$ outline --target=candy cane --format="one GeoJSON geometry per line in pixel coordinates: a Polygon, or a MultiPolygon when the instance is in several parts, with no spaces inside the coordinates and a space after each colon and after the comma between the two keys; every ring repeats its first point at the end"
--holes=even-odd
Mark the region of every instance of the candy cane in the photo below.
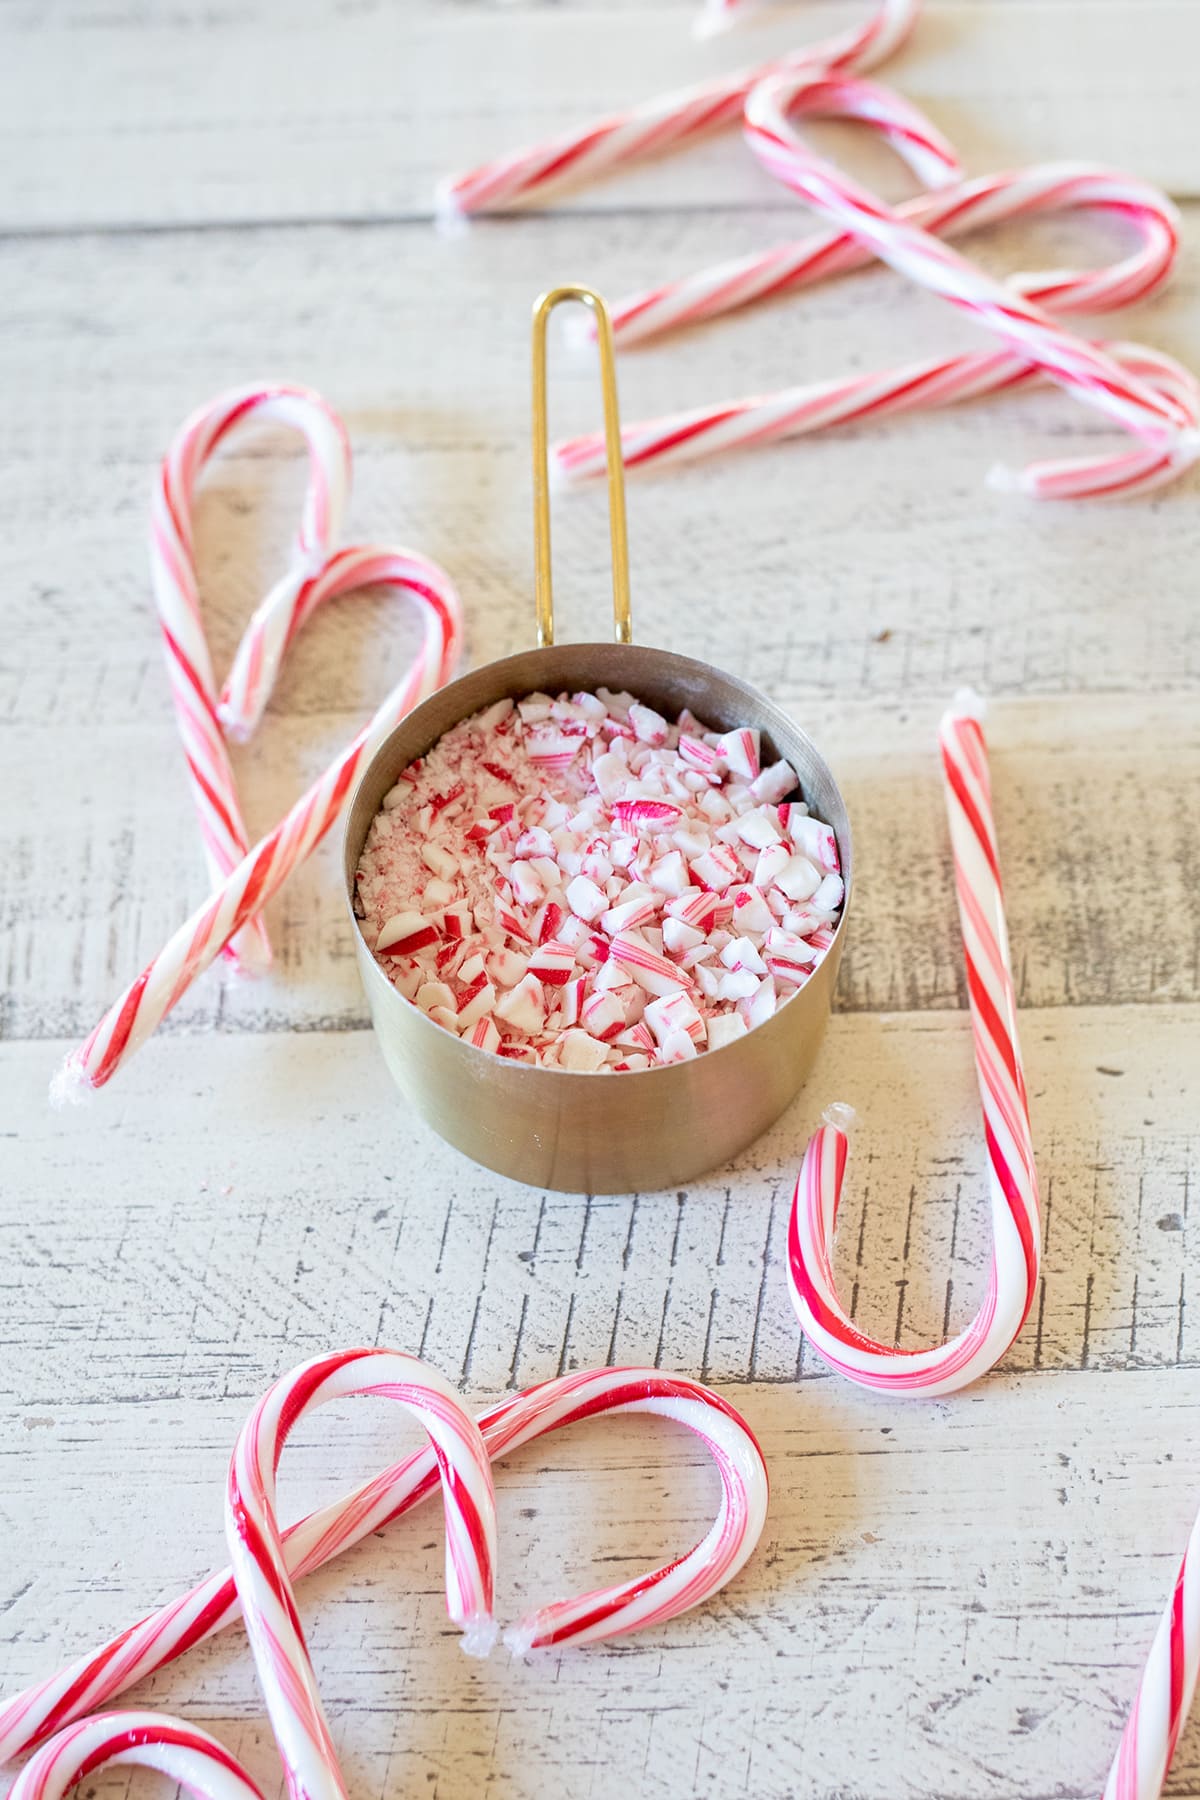
{"type": "MultiPolygon", "coordinates": [[[[488,1409],[478,1419],[488,1454],[494,1461],[556,1430],[608,1414],[649,1413],[683,1424],[710,1446],[722,1477],[722,1505],[711,1529],[689,1553],[660,1569],[579,1600],[540,1609],[508,1635],[517,1648],[559,1647],[613,1636],[665,1621],[711,1597],[738,1573],[761,1533],[767,1499],[767,1475],[761,1452],[746,1423],[730,1405],[695,1381],[645,1368],[603,1369],[578,1372],[535,1386],[488,1409]]],[[[69,1722],[101,1706],[237,1619],[241,1610],[232,1572],[226,1569],[0,1708],[0,1764],[20,1755],[69,1722]]],[[[435,1453],[427,1447],[287,1529],[281,1539],[282,1559],[293,1582],[410,1511],[437,1490],[439,1477],[435,1453]]]]}
{"type": "Polygon", "coordinates": [[[51,1089],[57,1103],[103,1085],[134,1053],[236,933],[265,906],[293,870],[311,853],[344,809],[359,771],[399,720],[448,678],[458,658],[462,627],[459,597],[443,570],[413,552],[374,546],[339,551],[296,597],[293,631],[324,602],[371,585],[393,585],[421,602],[425,637],[416,662],[358,735],[267,836],[252,848],[105,1014],[83,1045],[69,1056],[51,1089]]]}
{"type": "MultiPolygon", "coordinates": [[[[1170,273],[1178,252],[1179,215],[1170,200],[1155,187],[1120,172],[1085,163],[1055,162],[958,181],[900,204],[897,215],[939,236],[956,236],[1012,220],[1065,210],[1095,210],[1129,220],[1142,240],[1132,255],[1103,270],[1013,275],[1005,285],[1058,315],[1100,312],[1135,303],[1155,291],[1170,273]]],[[[870,250],[848,231],[826,231],[724,263],[621,299],[612,306],[614,335],[621,346],[653,339],[681,328],[870,264],[874,259],[870,250]]],[[[894,146],[903,153],[904,138],[889,133],[894,146]]]]}
{"type": "Polygon", "coordinates": [[[647,101],[625,113],[609,116],[448,179],[438,189],[438,210],[450,219],[503,210],[541,197],[567,182],[581,182],[617,165],[633,163],[653,153],[685,143],[710,130],[739,121],[749,93],[764,76],[777,69],[861,70],[882,64],[904,41],[916,20],[922,0],[883,0],[863,26],[757,67],[647,101]]]}
{"type": "MultiPolygon", "coordinates": [[[[350,477],[350,449],[342,423],[319,395],[297,387],[273,384],[239,387],[201,408],[188,419],[167,451],[154,492],[150,541],[153,584],[172,693],[212,883],[219,883],[242,859],[250,848],[224,734],[244,740],[254,728],[270,693],[303,589],[325,564],[340,529],[350,477]],[[287,425],[303,434],[309,450],[309,482],[293,563],[260,606],[243,641],[224,693],[218,691],[200,610],[192,520],[194,494],[199,477],[232,429],[250,418],[287,425]]],[[[225,953],[241,968],[261,967],[269,957],[269,944],[262,918],[253,918],[225,947],[225,953]]]]}
{"type": "Polygon", "coordinates": [[[295,1800],[343,1800],[345,1790],[295,1603],[276,1516],[276,1471],[283,1446],[298,1420],[331,1400],[361,1393],[391,1398],[415,1414],[429,1434],[440,1474],[446,1526],[447,1607],[451,1618],[464,1632],[464,1649],[485,1656],[495,1640],[492,1605],[496,1526],[490,1465],[480,1432],[444,1378],[415,1358],[394,1351],[363,1349],[314,1358],[274,1384],[257,1406],[239,1436],[231,1462],[226,1503],[226,1528],[234,1575],[268,1713],[283,1762],[288,1790],[295,1800]]]}
{"type": "MultiPolygon", "coordinates": [[[[781,390],[773,394],[735,399],[621,427],[625,467],[632,469],[697,460],[710,455],[813,434],[834,427],[945,406],[1034,385],[1044,380],[1042,369],[1012,352],[1001,350],[931,358],[897,368],[781,390]]],[[[991,472],[992,485],[1008,486],[1019,480],[1035,498],[1071,498],[1118,493],[1124,497],[1164,485],[1177,478],[1187,464],[1148,446],[1065,464],[1037,465],[1018,478],[999,468],[991,472]]],[[[1200,389],[1194,376],[1171,358],[1136,344],[1108,343],[1105,352],[1119,366],[1185,407],[1193,424],[1200,425],[1200,389]]],[[[604,436],[587,434],[552,446],[552,468],[557,479],[574,484],[605,472],[604,436]]]]}
{"type": "MultiPolygon", "coordinates": [[[[1156,461],[1164,471],[1185,468],[1200,455],[1200,436],[1194,418],[1173,393],[1140,379],[1100,347],[1069,335],[1044,310],[987,275],[808,149],[790,126],[793,115],[835,117],[876,122],[885,98],[874,84],[854,80],[789,74],[770,77],[750,94],[746,108],[746,137],[765,167],[893,267],[936,292],[999,335],[1008,346],[1140,438],[1151,455],[1140,459],[1131,481],[1144,486],[1156,461]]],[[[1080,463],[1040,466],[1022,484],[1041,493],[1066,492],[1080,476],[1080,463]]],[[[1116,458],[1107,491],[1118,491],[1128,474],[1124,458],[1116,458]]],[[[1091,458],[1085,466],[1094,482],[1099,465],[1091,458]]]]}
{"type": "Polygon", "coordinates": [[[146,1767],[164,1774],[202,1800],[264,1800],[260,1790],[244,1769],[216,1739],[197,1727],[161,1714],[129,1711],[100,1715],[62,1731],[25,1766],[9,1790],[8,1800],[63,1800],[72,1788],[87,1777],[114,1765],[146,1767]]]}
{"type": "Polygon", "coordinates": [[[993,1252],[987,1295],[973,1321],[952,1340],[932,1350],[908,1351],[873,1341],[855,1326],[837,1296],[831,1253],[848,1148],[846,1120],[834,1113],[809,1142],[797,1182],[789,1226],[788,1265],[792,1300],[809,1341],[830,1366],[859,1384],[902,1395],[937,1395],[955,1391],[989,1370],[1009,1348],[1025,1321],[1036,1290],[1040,1258],[1040,1215],[1027,1097],[1016,1024],[1016,1011],[984,736],[978,718],[962,707],[948,712],[941,724],[940,741],[978,1078],[988,1159],[993,1252]]]}
{"type": "MultiPolygon", "coordinates": [[[[687,460],[873,418],[953,403],[1028,385],[1044,371],[1026,355],[1008,349],[924,360],[905,366],[723,402],[624,427],[623,439],[628,467],[687,460]]],[[[1138,250],[1109,268],[1017,276],[1010,285],[1055,313],[1106,311],[1151,293],[1168,274],[1178,248],[1178,222],[1173,206],[1154,189],[1114,172],[1080,165],[1048,165],[1042,168],[976,180],[911,203],[906,215],[937,229],[950,230],[1053,209],[1094,207],[1121,212],[1136,221],[1143,239],[1138,250]]],[[[1158,443],[1029,470],[1021,484],[1034,495],[1059,498],[1142,491],[1174,479],[1195,453],[1195,432],[1166,457],[1158,443]]],[[[902,97],[861,84],[857,116],[868,118],[912,164],[917,157],[934,170],[951,164],[926,122],[902,97]]],[[[712,280],[688,300],[679,288],[629,304],[626,329],[644,335],[761,293],[761,283],[712,280]]],[[[1178,409],[1194,429],[1200,422],[1200,394],[1194,377],[1173,360],[1140,345],[1107,345],[1111,360],[1178,409]]],[[[859,265],[871,252],[843,231],[797,245],[784,266],[793,284],[859,265]]],[[[590,435],[555,446],[555,473],[569,481],[583,480],[604,466],[598,439],[590,435]]]]}
{"type": "Polygon", "coordinates": [[[1104,1792],[1104,1800],[1158,1800],[1195,1695],[1200,1654],[1200,1517],[1197,1518],[1167,1606],[1162,1615],[1104,1792]]]}

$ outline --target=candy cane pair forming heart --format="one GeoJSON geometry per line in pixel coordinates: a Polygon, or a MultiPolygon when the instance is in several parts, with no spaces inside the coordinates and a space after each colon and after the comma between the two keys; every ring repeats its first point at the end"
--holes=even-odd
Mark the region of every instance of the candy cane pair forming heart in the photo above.
{"type": "MultiPolygon", "coordinates": [[[[768,1493],[766,1469],[757,1443],[741,1416],[720,1397],[692,1380],[644,1368],[605,1368],[564,1375],[501,1401],[481,1414],[478,1423],[488,1458],[495,1460],[555,1431],[611,1414],[649,1414],[683,1426],[707,1445],[719,1470],[723,1494],[711,1530],[686,1555],[616,1586],[538,1608],[508,1633],[509,1646],[519,1652],[591,1643],[660,1624],[716,1595],[741,1569],[762,1533],[768,1493]]],[[[0,1764],[21,1755],[238,1619],[242,1608],[237,1577],[226,1569],[0,1708],[0,1764]]],[[[441,1481],[437,1451],[432,1447],[417,1452],[271,1539],[269,1566],[275,1605],[284,1575],[294,1583],[437,1493],[441,1481]]],[[[286,1377],[256,1410],[253,1437],[240,1440],[235,1475],[251,1460],[251,1484],[265,1493],[256,1471],[267,1467],[296,1405],[313,1406],[331,1395],[323,1383],[357,1380],[354,1363],[369,1380],[390,1371],[362,1360],[373,1353],[351,1352],[344,1358],[318,1358],[286,1377]]],[[[468,1431],[457,1421],[447,1446],[461,1443],[478,1506],[479,1477],[468,1431]]],[[[421,1366],[404,1357],[403,1379],[411,1383],[421,1366]]],[[[476,1615],[484,1606],[482,1582],[476,1583],[476,1615]]],[[[251,1511],[256,1525],[262,1515],[261,1497],[251,1511]]],[[[250,1553],[239,1548],[237,1569],[250,1553]]]]}
{"type": "Polygon", "coordinates": [[[882,0],[862,26],[759,66],[659,97],[538,144],[528,146],[443,182],[438,193],[438,210],[444,219],[460,219],[474,214],[501,211],[538,201],[565,185],[582,183],[606,171],[690,142],[709,131],[740,123],[748,94],[768,73],[788,69],[847,71],[875,67],[887,59],[907,38],[919,13],[921,0],[882,0]]]}
{"type": "Polygon", "coordinates": [[[222,396],[189,418],[168,452],[154,496],[151,542],[154,587],[191,785],[215,889],[114,1004],[81,1047],[68,1058],[51,1091],[61,1101],[107,1083],[223,949],[232,948],[241,967],[261,966],[268,950],[260,912],[290,874],[314,849],[343,811],[360,770],[401,717],[448,679],[458,660],[462,636],[461,604],[446,572],[413,551],[382,546],[335,547],[350,478],[345,428],[321,397],[302,389],[260,383],[222,396]],[[286,650],[308,619],[328,601],[380,586],[393,588],[419,603],[424,638],[413,665],[354,739],[266,837],[248,845],[225,737],[246,738],[261,717],[286,650]],[[223,689],[218,690],[199,609],[190,507],[203,468],[236,426],[252,419],[286,424],[302,432],[309,449],[309,484],[295,559],[250,619],[223,689]]]}
{"type": "Polygon", "coordinates": [[[1066,332],[1045,309],[989,275],[811,150],[792,127],[795,117],[833,117],[875,124],[894,107],[895,97],[871,83],[850,79],[786,75],[770,77],[752,92],[746,104],[745,129],[748,143],[766,169],[893,268],[934,292],[998,336],[1008,349],[1116,422],[1138,439],[1138,448],[1120,454],[1036,466],[1019,479],[1026,491],[1048,497],[1128,491],[1172,479],[1200,456],[1200,424],[1194,396],[1181,393],[1176,383],[1158,384],[1095,345],[1066,332]]]}
{"type": "MultiPolygon", "coordinates": [[[[961,283],[970,281],[972,266],[937,244],[931,233],[956,233],[1002,220],[1049,211],[1095,209],[1129,218],[1143,239],[1137,251],[1106,269],[1019,275],[1003,287],[974,271],[996,310],[979,316],[1010,339],[1004,348],[923,359],[912,364],[705,406],[623,428],[627,467],[673,462],[1015,389],[1048,378],[1119,411],[1122,423],[1150,441],[1128,452],[1035,467],[1016,482],[1038,498],[1139,492],[1174,479],[1200,453],[1200,393],[1194,376],[1169,357],[1137,345],[1089,346],[1053,325],[1058,314],[1109,311],[1152,293],[1169,274],[1178,249],[1178,219],[1172,204],[1155,189],[1116,172],[1077,164],[1055,164],[962,182],[954,151],[923,115],[892,91],[859,81],[824,79],[805,84],[769,82],[747,101],[748,136],[774,172],[839,221],[834,231],[631,298],[618,311],[626,342],[656,336],[676,327],[859,266],[877,256],[888,219],[929,250],[925,266],[902,265],[926,285],[934,285],[928,264],[940,249],[961,283]],[[940,188],[891,211],[848,181],[840,212],[827,197],[841,176],[806,153],[785,119],[795,113],[858,119],[883,134],[921,178],[940,188]],[[1031,343],[1028,334],[1035,324],[1050,330],[1031,343]],[[1005,332],[996,314],[1020,320],[1005,332]]],[[[589,477],[603,467],[602,445],[592,435],[555,446],[555,471],[569,482],[589,477]]]]}

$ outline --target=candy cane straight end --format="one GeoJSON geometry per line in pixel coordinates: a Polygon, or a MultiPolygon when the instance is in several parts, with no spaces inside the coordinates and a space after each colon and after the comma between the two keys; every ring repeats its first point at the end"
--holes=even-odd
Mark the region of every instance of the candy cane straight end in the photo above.
{"type": "Polygon", "coordinates": [[[858,1117],[855,1109],[846,1102],[833,1102],[824,1109],[822,1119],[824,1124],[838,1131],[846,1138],[858,1123],[858,1117]]]}
{"type": "Polygon", "coordinates": [[[980,724],[984,723],[988,714],[988,700],[972,687],[965,686],[956,692],[944,716],[943,724],[951,724],[955,719],[969,718],[980,724]]]}
{"type": "Polygon", "coordinates": [[[514,1658],[524,1658],[533,1652],[535,1640],[538,1634],[538,1614],[535,1613],[527,1616],[503,1633],[503,1642],[514,1658]]]}
{"type": "Polygon", "coordinates": [[[70,1105],[83,1105],[93,1097],[97,1090],[85,1067],[74,1054],[66,1058],[53,1077],[49,1085],[48,1096],[49,1104],[58,1111],[70,1105]]]}
{"type": "Polygon", "coordinates": [[[460,238],[466,235],[471,222],[471,213],[462,203],[457,191],[454,178],[448,178],[437,185],[434,195],[433,223],[438,234],[449,239],[460,238]]]}
{"type": "Polygon", "coordinates": [[[460,1640],[460,1646],[464,1654],[474,1659],[483,1660],[488,1657],[499,1639],[499,1627],[494,1618],[487,1614],[478,1614],[464,1622],[460,1640]]]}
{"type": "Polygon", "coordinates": [[[735,9],[724,0],[709,0],[707,5],[693,23],[692,34],[696,40],[704,41],[725,34],[745,13],[756,9],[755,0],[747,0],[747,4],[735,9]]]}

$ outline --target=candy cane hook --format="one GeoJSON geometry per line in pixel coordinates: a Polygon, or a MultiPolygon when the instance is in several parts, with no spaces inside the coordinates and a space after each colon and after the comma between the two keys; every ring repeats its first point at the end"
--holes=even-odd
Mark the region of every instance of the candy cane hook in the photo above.
{"type": "MultiPolygon", "coordinates": [[[[872,87],[856,116],[867,119],[918,174],[941,188],[899,207],[898,214],[936,232],[955,233],[1046,211],[1094,209],[1132,221],[1142,240],[1133,251],[1105,268],[1018,274],[1007,285],[1056,315],[1111,310],[1153,292],[1169,273],[1178,250],[1178,217],[1170,201],[1154,188],[1113,171],[1081,164],[1057,164],[960,181],[953,150],[917,109],[889,90],[872,87]]],[[[627,468],[645,468],[807,435],[841,425],[923,410],[1019,389],[1045,379],[1043,368],[1016,349],[1004,348],[928,358],[897,368],[862,373],[716,403],[624,426],[623,443],[627,468]]],[[[636,297],[620,312],[626,341],[638,341],[753,301],[765,293],[808,284],[872,261],[871,249],[847,230],[834,230],[636,297]]],[[[1025,483],[1039,498],[1140,492],[1176,478],[1182,464],[1138,443],[1132,449],[1031,471],[1025,483]]],[[[1195,377],[1172,359],[1138,345],[1109,344],[1106,352],[1122,369],[1177,406],[1181,415],[1200,425],[1200,394],[1195,377]]],[[[603,444],[593,433],[554,446],[554,473],[568,483],[586,479],[604,468],[603,444]]],[[[1011,484],[999,470],[993,482],[1011,484]]]]}
{"type": "MultiPolygon", "coordinates": [[[[1059,211],[1092,210],[1132,224],[1140,241],[1129,256],[1098,270],[1060,270],[1010,275],[1005,284],[1056,314],[1096,313],[1135,303],[1156,291],[1170,274],[1178,253],[1180,220],[1176,207],[1158,188],[1120,171],[1082,162],[1053,162],[954,181],[899,204],[897,213],[937,235],[957,237],[1007,221],[1059,211]]],[[[617,300],[611,307],[614,335],[619,347],[654,340],[677,330],[869,265],[875,260],[867,246],[846,231],[828,230],[728,261],[617,300]]],[[[905,141],[896,135],[891,141],[902,154],[905,141]]]]}
{"type": "Polygon", "coordinates": [[[162,1773],[201,1800],[264,1800],[261,1791],[237,1760],[211,1735],[181,1720],[149,1712],[129,1711],[98,1715],[59,1733],[32,1758],[9,1789],[8,1800],[62,1800],[81,1781],[107,1767],[120,1765],[145,1767],[162,1773]]]}
{"type": "Polygon", "coordinates": [[[1016,1011],[985,741],[978,717],[961,707],[947,713],[941,724],[940,743],[988,1164],[993,1250],[987,1295],[974,1320],[952,1340],[934,1349],[911,1351],[873,1341],[855,1326],[838,1298],[831,1256],[849,1143],[844,1120],[835,1115],[811,1139],[797,1180],[789,1226],[788,1264],[791,1295],[804,1332],[824,1361],[856,1383],[903,1395],[939,1395],[961,1388],[994,1366],[1022,1328],[1037,1290],[1040,1256],[1040,1211],[1026,1088],[1017,1032],[1016,1011]]]}
{"type": "Polygon", "coordinates": [[[492,1603],[496,1540],[495,1508],[489,1461],[480,1432],[445,1379],[414,1357],[390,1350],[360,1349],[314,1358],[274,1384],[257,1406],[239,1436],[230,1467],[226,1508],[227,1535],[234,1575],[265,1701],[284,1766],[288,1789],[294,1800],[345,1800],[345,1790],[297,1611],[276,1515],[275,1475],[283,1447],[297,1420],[332,1400],[361,1393],[391,1398],[416,1415],[428,1433],[440,1475],[446,1527],[447,1604],[451,1619],[464,1630],[464,1649],[485,1656],[495,1640],[492,1603]]]}

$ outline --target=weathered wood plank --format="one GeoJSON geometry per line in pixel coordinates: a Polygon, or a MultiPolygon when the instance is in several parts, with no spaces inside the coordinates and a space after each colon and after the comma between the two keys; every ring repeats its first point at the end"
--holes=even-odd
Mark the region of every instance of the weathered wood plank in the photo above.
{"type": "MultiPolygon", "coordinates": [[[[0,111],[9,145],[0,226],[15,231],[282,219],[427,217],[434,183],[448,171],[659,92],[846,27],[863,9],[839,0],[771,13],[743,36],[697,44],[678,5],[642,6],[633,28],[616,29],[606,8],[592,5],[563,20],[554,9],[450,8],[433,1],[331,7],[317,0],[282,7],[274,0],[214,12],[193,2],[171,7],[8,8],[8,53],[0,64],[0,111]]],[[[1006,5],[931,4],[913,44],[887,70],[914,100],[929,107],[975,168],[1063,155],[1127,165],[1184,196],[1200,192],[1200,161],[1188,123],[1196,111],[1200,15],[1183,0],[1141,0],[1136,11],[1082,0],[1009,0],[1006,5]]],[[[588,189],[588,208],[781,204],[781,197],[746,154],[719,142],[588,189]]]]}
{"type": "MultiPolygon", "coordinates": [[[[564,1794],[894,1800],[902,1785],[942,1800],[1001,1795],[1013,1800],[1098,1793],[1200,1492],[1200,1387],[1195,1370],[1162,1375],[995,1379],[954,1402],[903,1407],[835,1384],[726,1389],[759,1433],[775,1479],[763,1546],[732,1588],[707,1609],[642,1638],[514,1665],[501,1650],[485,1665],[465,1662],[446,1627],[439,1591],[442,1532],[433,1514],[394,1527],[305,1584],[300,1603],[352,1793],[564,1794]]],[[[224,1560],[219,1504],[228,1449],[246,1408],[242,1396],[119,1404],[36,1399],[4,1433],[5,1610],[0,1626],[0,1690],[34,1679],[224,1560]],[[147,1491],[173,1529],[147,1529],[147,1491]]],[[[503,1556],[498,1603],[506,1620],[548,1597],[643,1565],[694,1540],[706,1525],[716,1484],[690,1439],[659,1426],[599,1423],[516,1456],[500,1475],[503,1556]]],[[[242,1639],[231,1633],[132,1693],[135,1701],[190,1716],[215,1729],[274,1796],[279,1769],[242,1639]]],[[[358,1406],[299,1428],[284,1469],[285,1508],[297,1512],[392,1459],[411,1436],[385,1408],[358,1406]]],[[[1170,1792],[1193,1795],[1200,1785],[1200,1738],[1184,1735],[1170,1792]]],[[[121,1775],[88,1783],[100,1800],[126,1792],[121,1775]]]]}
{"type": "MultiPolygon", "coordinates": [[[[366,1034],[164,1038],[86,1110],[56,1116],[44,1107],[44,1085],[60,1046],[7,1046],[1,1056],[16,1171],[3,1198],[4,1278],[21,1303],[6,1312],[3,1386],[35,1409],[56,1400],[249,1396],[283,1363],[340,1341],[393,1341],[419,1348],[463,1384],[489,1391],[602,1361],[662,1361],[718,1380],[788,1381],[824,1372],[801,1352],[783,1273],[790,1188],[807,1133],[833,1098],[861,1108],[842,1216],[839,1257],[846,1294],[868,1329],[910,1345],[935,1340],[969,1315],[982,1293],[989,1248],[981,1140],[966,1017],[935,1013],[913,1017],[838,1017],[808,1091],[740,1161],[675,1193],[593,1198],[547,1194],[481,1172],[417,1125],[391,1091],[374,1043],[366,1034]]],[[[1022,1370],[1194,1366],[1200,1353],[1188,1300],[1189,1184],[1197,1147],[1187,1070],[1200,1011],[1179,1007],[1028,1011],[1023,1020],[1046,1205],[1044,1293],[1008,1365],[1022,1370]]]]}

